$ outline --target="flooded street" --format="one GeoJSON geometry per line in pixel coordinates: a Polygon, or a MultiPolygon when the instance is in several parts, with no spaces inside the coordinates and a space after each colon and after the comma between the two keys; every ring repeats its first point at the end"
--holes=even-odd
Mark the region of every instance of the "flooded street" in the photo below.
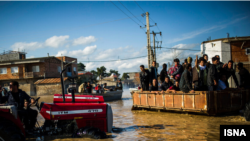
{"type": "MultiPolygon", "coordinates": [[[[113,111],[113,116],[114,120],[113,125],[118,128],[123,128],[123,131],[110,134],[113,138],[101,139],[107,141],[115,140],[113,141],[128,140],[219,140],[220,132],[219,134],[220,125],[250,125],[250,122],[246,122],[244,118],[239,115],[227,116],[221,116],[217,117],[209,116],[188,114],[176,113],[161,112],[151,111],[131,111],[132,103],[133,105],[131,95],[128,89],[123,92],[123,96],[122,100],[111,102],[107,102],[111,104],[113,111]]],[[[70,140],[77,141],[86,140],[85,138],[74,138],[74,139],[60,135],[58,136],[54,135],[52,136],[45,136],[45,140],[61,141],[65,141],[70,140]]],[[[51,97],[42,97],[40,101],[52,102],[53,98],[51,97]]],[[[39,122],[42,123],[43,119],[39,116],[39,122]]],[[[89,138],[87,140],[94,140],[89,138]]]]}

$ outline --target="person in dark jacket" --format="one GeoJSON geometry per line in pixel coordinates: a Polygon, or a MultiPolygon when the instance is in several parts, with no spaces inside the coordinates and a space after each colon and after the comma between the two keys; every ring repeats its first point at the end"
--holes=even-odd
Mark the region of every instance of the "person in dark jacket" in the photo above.
{"type": "Polygon", "coordinates": [[[208,71],[207,79],[208,91],[212,91],[216,90],[216,87],[218,83],[219,75],[218,77],[218,72],[216,68],[216,66],[218,63],[218,58],[214,57],[212,59],[212,64],[210,64],[208,71]]]}
{"type": "Polygon", "coordinates": [[[176,93],[176,91],[180,91],[179,84],[179,79],[178,79],[174,82],[175,84],[169,87],[166,92],[171,92],[176,93]]]}
{"type": "Polygon", "coordinates": [[[10,87],[10,91],[9,91],[7,96],[4,96],[0,95],[0,102],[3,103],[7,101],[8,105],[14,105],[17,107],[18,113],[19,116],[21,121],[23,121],[24,125],[25,125],[25,129],[30,133],[30,132],[35,126],[37,119],[36,120],[38,113],[36,110],[31,109],[27,112],[24,108],[24,104],[26,100],[29,103],[33,104],[35,103],[34,99],[30,97],[27,93],[19,89],[19,85],[17,81],[11,81],[9,87],[10,87]]]}
{"type": "Polygon", "coordinates": [[[183,64],[182,65],[184,69],[187,63],[187,59],[185,59],[183,64]]]}
{"type": "Polygon", "coordinates": [[[181,91],[185,92],[185,93],[190,91],[193,92],[194,92],[193,88],[192,87],[192,68],[191,64],[187,64],[186,67],[186,68],[182,75],[180,82],[180,86],[179,86],[181,91]]]}
{"type": "Polygon", "coordinates": [[[207,79],[208,69],[205,64],[206,61],[202,58],[204,57],[200,57],[199,60],[198,59],[198,56],[196,56],[196,61],[197,59],[198,61],[195,62],[195,68],[194,66],[192,70],[193,76],[192,80],[194,84],[194,90],[202,91],[206,91],[207,89],[207,79]]]}
{"type": "Polygon", "coordinates": [[[140,71],[139,75],[141,86],[141,91],[148,91],[149,89],[149,84],[150,76],[150,72],[147,70],[145,70],[144,65],[141,65],[140,67],[141,73],[140,71]]]}
{"type": "Polygon", "coordinates": [[[250,78],[249,71],[245,68],[243,67],[243,63],[238,63],[237,68],[238,66],[240,78],[240,88],[242,88],[249,89],[250,87],[250,78]]]}
{"type": "Polygon", "coordinates": [[[160,74],[160,79],[162,84],[164,81],[166,76],[168,76],[167,71],[167,64],[164,63],[163,66],[163,68],[160,74]]]}
{"type": "Polygon", "coordinates": [[[224,63],[220,62],[220,56],[219,55],[215,55],[216,58],[218,58],[218,61],[216,67],[219,77],[221,73],[223,68],[225,67],[224,63]]]}
{"type": "Polygon", "coordinates": [[[151,66],[149,70],[150,74],[150,79],[149,83],[152,84],[153,79],[157,79],[158,75],[158,71],[156,67],[156,61],[153,61],[152,64],[152,68],[151,66]]]}
{"type": "Polygon", "coordinates": [[[93,89],[91,88],[93,88],[91,84],[90,85],[90,81],[88,81],[86,87],[86,92],[89,93],[93,93],[93,89]]]}
{"type": "Polygon", "coordinates": [[[170,75],[172,76],[170,77],[176,79],[174,80],[180,79],[181,75],[183,71],[183,69],[182,65],[179,64],[179,62],[180,62],[178,58],[174,59],[175,66],[174,67],[174,68],[178,68],[173,72],[172,71],[170,75]]]}
{"type": "Polygon", "coordinates": [[[167,75],[165,78],[165,81],[162,83],[160,89],[161,87],[162,92],[167,91],[173,84],[170,80],[170,79],[167,75]]]}
{"type": "Polygon", "coordinates": [[[158,91],[158,84],[157,79],[153,79],[153,82],[149,89],[151,91],[158,91]]]}
{"type": "Polygon", "coordinates": [[[204,57],[206,67],[209,68],[210,63],[211,64],[209,60],[208,62],[208,55],[207,54],[203,54],[203,59],[204,57]]]}
{"type": "MultiPolygon", "coordinates": [[[[237,78],[235,74],[235,70],[233,68],[233,61],[231,60],[229,60],[227,64],[224,64],[227,66],[222,69],[222,74],[225,74],[226,76],[226,80],[227,80],[232,76],[235,83],[238,89],[239,86],[237,78]]],[[[225,81],[227,87],[229,88],[229,84],[228,81],[225,81]]]]}

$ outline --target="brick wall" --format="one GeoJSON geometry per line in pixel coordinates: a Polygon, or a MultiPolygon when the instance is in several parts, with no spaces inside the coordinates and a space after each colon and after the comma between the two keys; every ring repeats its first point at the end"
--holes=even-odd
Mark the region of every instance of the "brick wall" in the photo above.
{"type": "Polygon", "coordinates": [[[242,43],[244,42],[240,41],[237,41],[239,42],[231,42],[231,50],[232,52],[231,53],[232,59],[235,63],[236,61],[239,62],[245,62],[249,61],[248,56],[247,54],[246,56],[245,47],[250,47],[250,41],[246,42],[243,47],[243,49],[241,49],[242,43]]]}
{"type": "MultiPolygon", "coordinates": [[[[76,62],[75,62],[67,67],[71,67],[71,70],[72,76],[77,76],[78,74],[77,66],[77,62],[77,58],[73,58],[65,56],[61,57],[55,57],[58,58],[60,60],[64,59],[63,60],[63,61],[70,62],[74,61],[75,59],[76,61],[76,62]],[[74,73],[74,66],[76,69],[76,73],[74,73]]],[[[68,76],[66,74],[67,70],[67,68],[64,74],[64,76],[68,76]]]]}
{"type": "Polygon", "coordinates": [[[22,78],[23,69],[23,65],[8,65],[4,66],[0,66],[0,68],[7,68],[7,74],[0,74],[0,80],[13,79],[17,79],[22,78]],[[18,67],[18,73],[11,73],[11,67],[18,67]]]}
{"type": "Polygon", "coordinates": [[[58,72],[58,67],[61,67],[61,61],[58,60],[54,58],[49,58],[51,59],[46,59],[44,65],[44,70],[46,74],[46,78],[51,77],[55,77],[53,78],[60,77],[60,72],[58,72]]]}

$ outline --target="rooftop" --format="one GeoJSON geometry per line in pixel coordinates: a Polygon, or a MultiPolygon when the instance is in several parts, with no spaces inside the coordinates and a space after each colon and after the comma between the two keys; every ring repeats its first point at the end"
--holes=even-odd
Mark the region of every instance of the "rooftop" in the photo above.
{"type": "Polygon", "coordinates": [[[237,37],[223,38],[222,38],[206,41],[204,41],[200,44],[207,43],[217,41],[221,41],[222,39],[222,42],[229,43],[227,42],[238,41],[249,41],[250,40],[250,36],[245,36],[239,37],[235,36],[237,37]]]}
{"type": "MultiPolygon", "coordinates": [[[[49,78],[47,79],[42,79],[38,80],[33,84],[47,84],[56,83],[60,83],[61,82],[61,78],[49,78]]],[[[66,77],[65,76],[64,81],[68,79],[68,77],[66,77]]]]}

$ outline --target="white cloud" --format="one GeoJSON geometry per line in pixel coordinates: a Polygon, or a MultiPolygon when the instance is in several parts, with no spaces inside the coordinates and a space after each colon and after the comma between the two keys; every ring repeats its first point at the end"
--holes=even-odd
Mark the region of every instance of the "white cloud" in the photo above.
{"type": "Polygon", "coordinates": [[[45,41],[45,46],[54,47],[56,48],[65,44],[67,41],[66,40],[70,37],[67,35],[63,36],[54,36],[50,38],[45,41]]]}
{"type": "Polygon", "coordinates": [[[72,43],[74,46],[79,45],[87,45],[96,41],[96,38],[93,36],[91,36],[85,37],[82,36],[78,38],[72,41],[74,42],[72,43]]]}
{"type": "Polygon", "coordinates": [[[198,30],[188,33],[184,34],[180,37],[169,40],[168,43],[172,43],[184,40],[193,38],[201,34],[209,32],[218,30],[226,28],[229,25],[234,24],[243,20],[249,17],[247,16],[239,18],[238,18],[231,21],[225,24],[218,25],[212,26],[211,27],[198,30]]]}
{"type": "Polygon", "coordinates": [[[12,49],[18,51],[19,50],[20,51],[24,50],[27,51],[31,50],[35,50],[39,48],[42,48],[43,46],[43,44],[42,43],[34,42],[27,43],[25,42],[18,42],[14,44],[11,46],[12,49]]]}
{"type": "MultiPolygon", "coordinates": [[[[66,46],[64,47],[69,48],[71,44],[76,45],[87,45],[87,44],[95,42],[96,40],[94,36],[82,37],[76,39],[72,41],[66,40],[69,39],[69,35],[65,35],[63,36],[53,36],[47,39],[43,42],[28,42],[30,43],[24,42],[18,42],[14,43],[11,47],[12,49],[17,51],[18,50],[32,51],[37,49],[42,48],[48,47],[57,48],[61,46],[66,46]]],[[[86,54],[91,54],[92,51],[97,47],[91,46],[89,48],[85,48],[84,52],[86,52],[86,54]],[[90,48],[91,47],[93,48],[90,48]]]]}
{"type": "MultiPolygon", "coordinates": [[[[75,57],[80,61],[88,61],[88,57],[89,57],[89,62],[81,62],[86,65],[86,69],[87,71],[96,70],[97,67],[105,66],[107,70],[108,73],[110,69],[113,69],[118,70],[120,74],[124,73],[125,72],[136,72],[140,71],[139,66],[143,64],[146,68],[147,66],[147,57],[138,58],[136,59],[126,60],[122,60],[122,59],[138,57],[147,55],[147,51],[145,47],[139,48],[126,47],[122,47],[104,50],[98,49],[97,50],[96,46],[89,46],[82,50],[75,50],[67,52],[68,51],[62,51],[65,55],[75,57]],[[117,61],[105,62],[94,62],[97,61],[108,61],[111,60],[117,60],[117,61]],[[120,56],[119,57],[120,61],[118,61],[118,56],[120,56]],[[90,55],[86,58],[87,54],[90,55]],[[92,52],[88,52],[89,49],[92,52]]],[[[174,57],[178,57],[183,63],[183,60],[189,56],[193,58],[194,58],[198,51],[197,52],[184,50],[176,50],[174,53],[174,49],[169,50],[165,50],[161,49],[163,50],[157,52],[157,62],[160,66],[159,71],[160,74],[161,67],[163,63],[168,63],[168,62],[172,63],[174,57]]],[[[191,49],[195,47],[199,47],[199,44],[178,44],[174,46],[171,48],[187,49],[191,49]]]]}
{"type": "Polygon", "coordinates": [[[64,51],[60,51],[54,56],[66,56],[67,54],[67,50],[62,50],[64,51]]]}

